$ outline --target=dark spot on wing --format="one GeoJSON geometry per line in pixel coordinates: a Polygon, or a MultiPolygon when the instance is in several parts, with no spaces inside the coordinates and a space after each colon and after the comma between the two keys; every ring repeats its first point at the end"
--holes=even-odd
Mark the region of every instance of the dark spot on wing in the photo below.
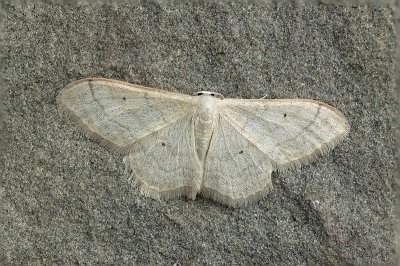
{"type": "Polygon", "coordinates": [[[287,115],[285,112],[283,116],[286,117],[287,115]]]}
{"type": "Polygon", "coordinates": [[[243,154],[243,150],[242,150],[238,152],[240,153],[238,154],[243,154]]]}
{"type": "Polygon", "coordinates": [[[163,142],[162,141],[162,146],[166,146],[167,145],[163,142]]]}
{"type": "Polygon", "coordinates": [[[126,100],[126,97],[121,98],[124,100],[126,100]]]}

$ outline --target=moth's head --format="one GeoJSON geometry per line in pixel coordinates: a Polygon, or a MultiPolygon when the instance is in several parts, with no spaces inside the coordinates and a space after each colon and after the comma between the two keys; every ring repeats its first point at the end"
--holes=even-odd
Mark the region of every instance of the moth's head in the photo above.
{"type": "Polygon", "coordinates": [[[225,99],[224,98],[221,94],[214,92],[204,91],[200,91],[192,94],[194,95],[192,96],[196,96],[207,95],[221,99],[225,99]]]}

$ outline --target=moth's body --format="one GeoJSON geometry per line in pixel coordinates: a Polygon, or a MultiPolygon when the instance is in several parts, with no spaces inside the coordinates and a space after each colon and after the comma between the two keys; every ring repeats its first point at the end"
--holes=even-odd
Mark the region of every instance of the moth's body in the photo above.
{"type": "Polygon", "coordinates": [[[206,93],[206,94],[197,96],[198,105],[195,109],[194,114],[194,131],[195,147],[197,156],[200,166],[200,172],[198,176],[194,176],[193,181],[191,187],[188,192],[188,198],[192,199],[194,200],[201,189],[201,183],[203,175],[204,162],[210,143],[216,122],[216,119],[218,114],[218,110],[216,101],[222,101],[219,99],[212,96],[211,97],[211,93],[206,93]]]}
{"type": "Polygon", "coordinates": [[[211,92],[201,92],[193,96],[148,88],[119,81],[96,78],[88,78],[71,83],[61,91],[57,98],[58,105],[78,122],[89,135],[97,137],[101,142],[126,154],[123,161],[130,173],[130,177],[144,195],[165,199],[183,196],[193,199],[199,194],[231,206],[241,206],[262,198],[272,186],[271,177],[272,171],[306,163],[317,155],[330,149],[347,135],[350,127],[346,119],[336,108],[318,101],[303,99],[223,99],[221,95],[211,92]]]}

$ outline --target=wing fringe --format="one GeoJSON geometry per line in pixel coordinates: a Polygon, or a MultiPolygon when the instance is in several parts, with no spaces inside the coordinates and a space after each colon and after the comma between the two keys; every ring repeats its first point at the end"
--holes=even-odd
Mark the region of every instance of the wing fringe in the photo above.
{"type": "Polygon", "coordinates": [[[336,136],[331,140],[329,142],[323,143],[321,147],[314,150],[311,154],[305,155],[295,160],[289,162],[285,164],[276,164],[273,160],[272,164],[274,171],[282,172],[286,172],[287,170],[294,169],[301,167],[302,165],[306,165],[309,164],[316,159],[321,157],[325,155],[335,148],[338,144],[344,140],[348,134],[350,130],[350,127],[346,127],[346,130],[341,134],[336,136]]]}
{"type": "Polygon", "coordinates": [[[184,186],[178,187],[174,189],[163,190],[157,189],[153,187],[148,186],[140,177],[130,166],[128,160],[124,159],[125,169],[126,174],[129,176],[128,181],[133,187],[138,189],[142,195],[152,198],[156,200],[168,200],[186,197],[189,195],[189,191],[191,190],[191,186],[184,186]]]}
{"type": "Polygon", "coordinates": [[[209,188],[203,187],[200,193],[204,198],[209,198],[227,206],[235,208],[238,207],[247,207],[247,206],[259,201],[267,196],[271,190],[273,188],[271,178],[269,181],[264,187],[245,198],[240,198],[234,199],[226,195],[222,194],[216,190],[209,188]]]}

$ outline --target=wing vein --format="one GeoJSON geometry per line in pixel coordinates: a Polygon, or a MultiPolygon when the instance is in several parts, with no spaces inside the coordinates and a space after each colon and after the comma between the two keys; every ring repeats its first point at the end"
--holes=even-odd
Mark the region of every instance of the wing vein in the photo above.
{"type": "MultiPolygon", "coordinates": [[[[272,162],[276,165],[276,161],[275,161],[264,151],[257,145],[256,141],[251,138],[250,137],[248,133],[248,132],[243,129],[241,129],[247,133],[246,135],[241,134],[240,130],[241,126],[233,119],[227,114],[224,114],[225,117],[227,122],[230,123],[233,128],[240,134],[245,138],[252,144],[261,152],[272,162]]],[[[281,148],[277,146],[277,147],[281,153],[285,156],[286,160],[288,157],[285,155],[288,154],[284,152],[281,148]]]]}

